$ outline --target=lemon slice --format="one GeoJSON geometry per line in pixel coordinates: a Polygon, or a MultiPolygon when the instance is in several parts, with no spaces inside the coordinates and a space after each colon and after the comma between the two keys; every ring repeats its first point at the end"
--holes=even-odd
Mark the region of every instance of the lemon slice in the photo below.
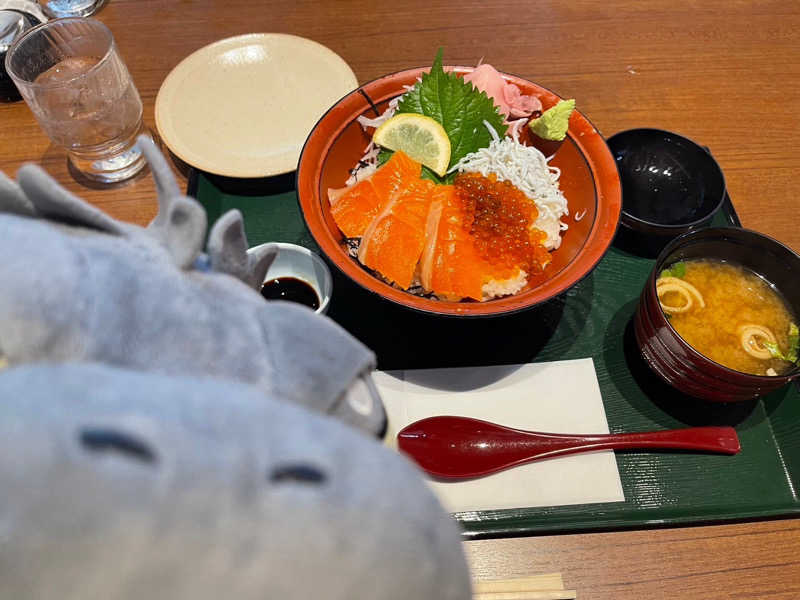
{"type": "Polygon", "coordinates": [[[428,167],[441,177],[445,175],[450,161],[451,149],[450,141],[442,125],[432,118],[420,114],[410,113],[402,113],[392,117],[376,129],[373,136],[373,141],[378,145],[391,150],[404,152],[411,158],[428,167]]]}

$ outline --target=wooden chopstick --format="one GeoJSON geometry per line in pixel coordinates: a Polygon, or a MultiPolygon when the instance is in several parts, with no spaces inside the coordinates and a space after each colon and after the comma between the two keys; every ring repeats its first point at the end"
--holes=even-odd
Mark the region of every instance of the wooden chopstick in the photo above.
{"type": "Polygon", "coordinates": [[[535,590],[511,592],[494,592],[473,594],[473,600],[573,600],[577,598],[576,590],[568,590],[535,590]]]}
{"type": "Polygon", "coordinates": [[[577,598],[576,590],[565,590],[561,573],[550,573],[541,575],[515,578],[473,581],[473,600],[573,600],[577,598]]]}
{"type": "Polygon", "coordinates": [[[539,590],[558,590],[564,588],[563,581],[561,573],[550,573],[540,575],[503,579],[477,580],[473,582],[473,593],[484,593],[509,592],[539,590]]]}

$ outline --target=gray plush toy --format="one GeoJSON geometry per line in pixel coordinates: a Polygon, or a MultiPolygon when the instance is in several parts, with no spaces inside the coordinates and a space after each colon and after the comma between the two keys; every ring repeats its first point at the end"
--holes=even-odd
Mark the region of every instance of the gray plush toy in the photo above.
{"type": "Polygon", "coordinates": [[[371,352],[332,321],[298,305],[281,302],[267,303],[256,291],[277,249],[269,245],[256,255],[248,255],[241,214],[234,210],[222,216],[209,231],[207,253],[201,252],[206,238],[206,213],[196,201],[182,195],[166,161],[149,137],[138,140],[150,164],[158,189],[159,212],[148,228],[118,222],[62,188],[35,164],[21,167],[17,184],[0,173],[0,331],[0,358],[12,366],[36,362],[97,362],[164,374],[217,376],[256,385],[262,392],[338,418],[372,433],[379,433],[385,425],[385,412],[369,376],[376,362],[371,352]]]}
{"type": "Polygon", "coordinates": [[[457,529],[410,462],[349,427],[282,401],[275,401],[253,387],[222,379],[170,376],[130,371],[104,365],[15,366],[0,373],[0,597],[17,600],[161,599],[178,600],[313,600],[468,600],[471,596],[469,575],[457,529]]]}

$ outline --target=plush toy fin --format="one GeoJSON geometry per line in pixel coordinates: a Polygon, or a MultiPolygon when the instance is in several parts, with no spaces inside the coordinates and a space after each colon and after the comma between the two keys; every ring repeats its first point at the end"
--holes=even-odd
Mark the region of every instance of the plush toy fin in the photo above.
{"type": "Polygon", "coordinates": [[[97,208],[66,190],[40,167],[33,164],[26,164],[19,169],[17,178],[20,188],[32,206],[37,216],[54,221],[91,228],[111,234],[120,235],[124,233],[123,225],[110,217],[97,208]]]}
{"type": "Polygon", "coordinates": [[[207,249],[213,271],[226,273],[246,282],[248,278],[248,267],[247,242],[241,213],[237,210],[231,210],[222,215],[213,225],[209,234],[207,249]]]}
{"type": "Polygon", "coordinates": [[[207,227],[207,217],[204,210],[197,201],[185,196],[178,196],[171,200],[162,224],[157,227],[148,230],[163,243],[172,257],[174,264],[181,269],[190,269],[201,251],[207,227]]]}
{"type": "Polygon", "coordinates": [[[247,253],[248,245],[241,212],[234,209],[221,216],[213,226],[210,233],[207,249],[212,271],[225,273],[238,278],[249,286],[258,289],[263,281],[264,275],[277,254],[277,246],[271,246],[263,247],[251,254],[247,253]]]}
{"type": "Polygon", "coordinates": [[[182,192],[166,159],[151,138],[145,135],[140,135],[137,139],[137,144],[146,158],[156,185],[159,208],[158,214],[150,226],[158,226],[162,225],[167,213],[166,209],[171,199],[182,196],[182,192]]]}
{"type": "Polygon", "coordinates": [[[267,271],[278,254],[278,246],[275,244],[266,244],[258,247],[248,255],[249,265],[248,263],[249,275],[249,280],[245,282],[255,289],[260,290],[262,284],[267,271]]]}
{"type": "Polygon", "coordinates": [[[27,198],[19,186],[14,181],[7,177],[4,173],[0,172],[0,213],[8,213],[32,217],[37,215],[34,206],[27,198]]]}
{"type": "Polygon", "coordinates": [[[146,230],[168,249],[176,266],[182,269],[190,268],[201,251],[207,227],[207,219],[205,211],[198,202],[183,195],[173,174],[164,156],[150,137],[144,135],[137,137],[137,142],[148,162],[156,184],[158,200],[158,213],[146,230]]]}

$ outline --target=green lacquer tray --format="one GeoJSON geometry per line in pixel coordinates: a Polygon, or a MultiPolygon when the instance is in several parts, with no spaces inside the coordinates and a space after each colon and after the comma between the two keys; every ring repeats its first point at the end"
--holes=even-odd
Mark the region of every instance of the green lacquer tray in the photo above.
{"type": "MultiPolygon", "coordinates": [[[[328,315],[376,352],[381,370],[524,363],[593,357],[611,432],[640,431],[708,424],[734,424],[740,437],[743,452],[733,457],[674,452],[617,452],[617,461],[625,495],[625,502],[461,513],[454,515],[463,526],[465,538],[476,538],[724,522],[800,515],[800,503],[796,491],[800,483],[800,393],[794,384],[757,401],[733,404],[712,404],[684,397],[655,378],[640,358],[634,342],[631,323],[641,289],[653,265],[653,252],[634,245],[621,229],[613,246],[591,274],[561,297],[522,313],[505,317],[466,320],[428,316],[396,306],[358,287],[338,272],[334,272],[334,293],[328,315]]],[[[270,241],[294,242],[318,251],[302,220],[294,190],[294,175],[258,181],[229,180],[192,172],[188,191],[207,208],[210,223],[231,207],[242,210],[250,245],[270,241]]],[[[728,198],[712,224],[718,226],[740,225],[728,198]]]]}

